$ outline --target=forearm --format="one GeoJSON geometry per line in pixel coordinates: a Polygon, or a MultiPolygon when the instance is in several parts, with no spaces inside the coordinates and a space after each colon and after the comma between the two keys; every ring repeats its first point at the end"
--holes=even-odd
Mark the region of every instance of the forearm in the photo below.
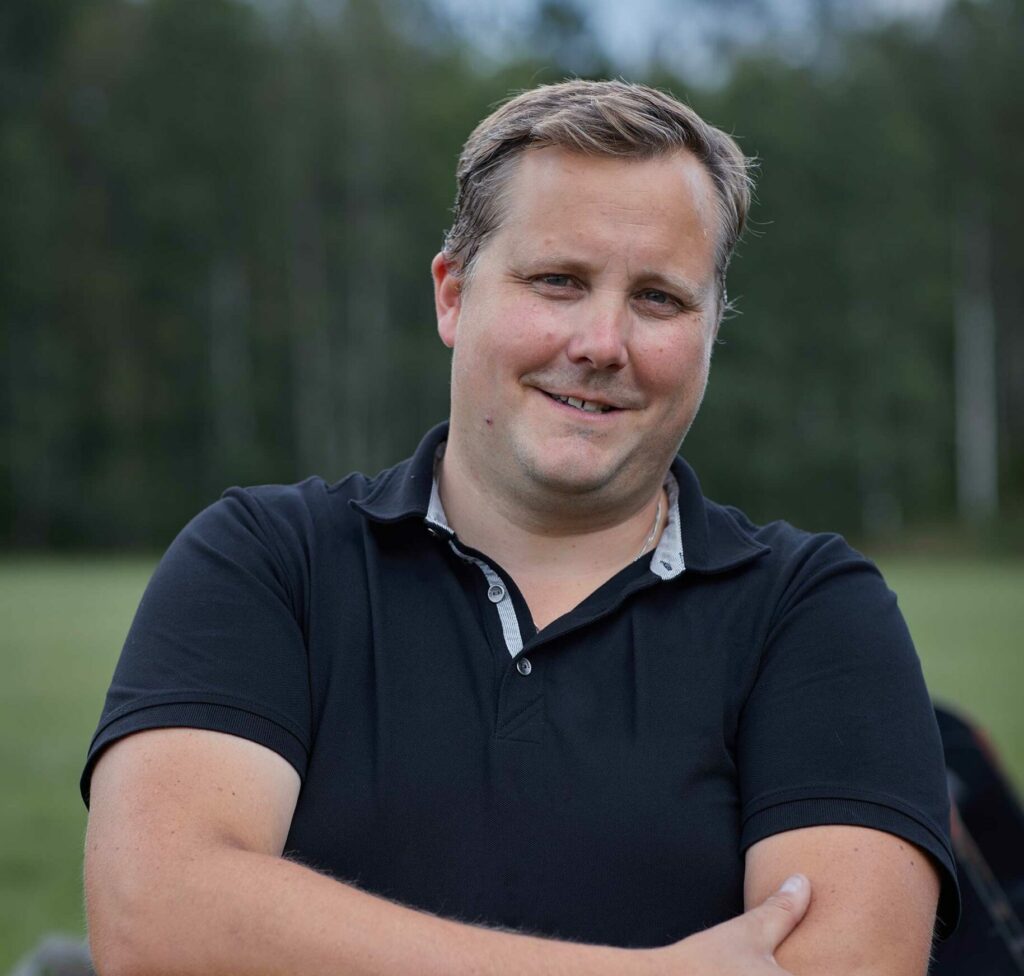
{"type": "Polygon", "coordinates": [[[146,891],[130,905],[107,903],[107,928],[93,926],[93,950],[103,976],[125,974],[269,976],[273,974],[315,976],[436,976],[530,974],[557,976],[646,973],[650,962],[645,952],[560,942],[453,922],[389,902],[275,856],[220,847],[166,866],[146,881],[146,891]]]}
{"type": "Polygon", "coordinates": [[[85,854],[85,889],[93,960],[101,976],[438,976],[613,976],[783,976],[770,955],[805,913],[810,893],[773,896],[749,913],[661,949],[633,950],[559,942],[459,923],[391,903],[281,858],[300,786],[295,770],[271,751],[238,737],[188,729],[155,729],[116,742],[95,769],[85,854]]]}

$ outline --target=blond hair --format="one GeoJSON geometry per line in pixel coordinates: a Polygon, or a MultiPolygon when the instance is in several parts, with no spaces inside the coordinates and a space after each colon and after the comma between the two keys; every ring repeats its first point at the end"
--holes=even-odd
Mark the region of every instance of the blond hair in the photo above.
{"type": "Polygon", "coordinates": [[[557,147],[588,155],[646,159],[686,149],[705,166],[715,186],[721,228],[716,247],[716,270],[720,313],[725,307],[725,277],[728,264],[745,225],[753,186],[750,163],[729,135],[704,121],[693,109],[666,93],[646,86],[618,81],[572,80],[524,91],[507,101],[476,126],[464,145],[458,163],[454,221],[445,238],[444,255],[458,274],[468,277],[480,248],[502,223],[502,203],[516,160],[530,148],[557,147]]]}

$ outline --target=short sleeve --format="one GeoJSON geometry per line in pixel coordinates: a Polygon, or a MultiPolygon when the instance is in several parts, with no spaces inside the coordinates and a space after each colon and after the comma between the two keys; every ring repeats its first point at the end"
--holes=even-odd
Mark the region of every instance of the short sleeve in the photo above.
{"type": "Polygon", "coordinates": [[[765,644],[758,674],[742,712],[737,746],[742,806],[742,849],[774,833],[821,824],[859,825],[885,831],[908,840],[931,855],[943,878],[937,925],[940,936],[952,930],[959,915],[959,895],[949,834],[950,814],[943,755],[935,717],[914,647],[895,598],[874,566],[836,536],[813,536],[800,553],[779,600],[765,644]]]}
{"type": "Polygon", "coordinates": [[[128,734],[152,728],[183,726],[218,731],[244,737],[277,751],[304,777],[310,742],[310,697],[306,647],[302,624],[301,578],[274,521],[249,490],[230,489],[222,499],[202,512],[183,529],[163,557],[148,584],[124,644],[89,752],[79,787],[88,806],[91,774],[99,755],[109,744],[128,734]]]}

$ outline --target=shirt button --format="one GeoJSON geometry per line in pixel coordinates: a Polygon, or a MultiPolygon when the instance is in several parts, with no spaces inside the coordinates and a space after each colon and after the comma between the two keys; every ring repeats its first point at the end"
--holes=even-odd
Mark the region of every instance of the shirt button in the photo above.
{"type": "Polygon", "coordinates": [[[487,592],[488,597],[491,602],[497,603],[504,599],[506,592],[505,587],[495,584],[490,586],[487,592]]]}
{"type": "Polygon", "coordinates": [[[532,670],[531,662],[526,658],[520,658],[517,660],[516,667],[520,674],[525,676],[530,674],[532,670]]]}

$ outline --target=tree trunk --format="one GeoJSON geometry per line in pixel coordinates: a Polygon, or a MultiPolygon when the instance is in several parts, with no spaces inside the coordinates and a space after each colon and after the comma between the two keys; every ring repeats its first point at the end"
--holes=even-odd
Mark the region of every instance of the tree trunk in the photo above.
{"type": "Polygon", "coordinates": [[[993,310],[991,260],[991,234],[987,200],[979,193],[964,200],[957,217],[955,256],[958,264],[955,304],[955,361],[957,490],[958,512],[962,521],[980,523],[994,518],[998,511],[997,390],[996,379],[996,330],[993,310]]]}

